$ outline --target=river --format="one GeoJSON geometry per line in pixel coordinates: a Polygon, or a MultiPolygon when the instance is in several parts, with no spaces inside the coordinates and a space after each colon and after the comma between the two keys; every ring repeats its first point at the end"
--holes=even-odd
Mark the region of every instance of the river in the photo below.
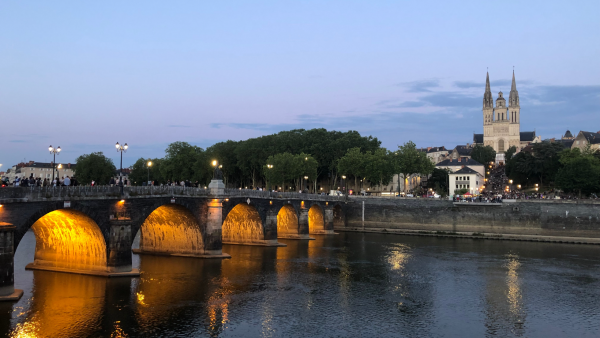
{"type": "Polygon", "coordinates": [[[312,241],[281,240],[288,247],[268,247],[225,245],[223,250],[233,257],[227,260],[133,255],[134,265],[142,271],[142,278],[108,278],[42,271],[25,271],[24,266],[33,260],[36,237],[29,231],[15,254],[15,286],[24,290],[24,297],[17,303],[0,303],[0,331],[11,337],[361,337],[600,337],[600,246],[425,237],[378,234],[344,233],[328,236],[318,236],[312,241]]]}

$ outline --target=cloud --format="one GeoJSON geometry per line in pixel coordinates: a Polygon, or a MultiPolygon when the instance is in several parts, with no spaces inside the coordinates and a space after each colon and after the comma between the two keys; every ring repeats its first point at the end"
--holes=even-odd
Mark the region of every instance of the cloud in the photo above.
{"type": "Polygon", "coordinates": [[[9,140],[10,143],[26,143],[29,141],[23,140],[9,140]]]}
{"type": "Polygon", "coordinates": [[[414,93],[431,92],[431,88],[436,88],[440,86],[439,81],[438,79],[430,79],[426,80],[422,80],[404,83],[398,84],[401,86],[407,87],[407,92],[412,93],[414,93]]]}
{"type": "Polygon", "coordinates": [[[192,126],[186,125],[168,125],[168,127],[173,128],[192,128],[192,126]]]}

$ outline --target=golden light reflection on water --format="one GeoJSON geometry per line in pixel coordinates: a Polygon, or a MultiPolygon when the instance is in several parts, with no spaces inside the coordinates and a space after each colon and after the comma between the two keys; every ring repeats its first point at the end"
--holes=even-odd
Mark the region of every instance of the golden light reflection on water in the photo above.
{"type": "Polygon", "coordinates": [[[141,228],[140,245],[141,250],[146,251],[168,253],[193,254],[204,254],[204,248],[202,234],[198,222],[192,213],[186,208],[179,205],[172,204],[159,207],[150,214],[144,222],[141,228]]]}
{"type": "Polygon", "coordinates": [[[317,205],[313,205],[309,210],[309,233],[314,233],[320,231],[324,231],[324,221],[323,212],[321,208],[317,205]]]}
{"type": "Polygon", "coordinates": [[[519,278],[518,271],[521,265],[519,261],[519,257],[514,254],[508,254],[507,257],[507,261],[505,266],[508,270],[506,280],[508,288],[507,294],[508,302],[510,305],[510,310],[513,315],[517,316],[521,316],[522,304],[522,296],[519,278]]]}
{"type": "Polygon", "coordinates": [[[406,245],[402,244],[396,244],[390,251],[387,256],[387,262],[389,266],[392,271],[403,271],[405,268],[407,263],[411,257],[410,251],[410,247],[406,245]]]}
{"type": "Polygon", "coordinates": [[[223,242],[236,243],[260,243],[264,242],[264,235],[262,221],[258,213],[254,207],[244,203],[241,203],[232,209],[228,214],[222,226],[222,238],[223,242]]]}
{"type": "Polygon", "coordinates": [[[29,307],[17,320],[25,320],[16,324],[9,337],[81,337],[88,336],[101,326],[107,281],[107,279],[81,275],[40,271],[33,271],[35,285],[29,307]]]}
{"type": "Polygon", "coordinates": [[[277,230],[278,234],[298,234],[298,218],[295,210],[293,206],[289,205],[284,205],[280,210],[277,215],[277,230]]]}
{"type": "Polygon", "coordinates": [[[32,227],[36,238],[35,264],[83,270],[106,270],[107,257],[105,240],[98,226],[91,218],[80,212],[68,209],[54,211],[47,214],[34,223],[32,227]]]}

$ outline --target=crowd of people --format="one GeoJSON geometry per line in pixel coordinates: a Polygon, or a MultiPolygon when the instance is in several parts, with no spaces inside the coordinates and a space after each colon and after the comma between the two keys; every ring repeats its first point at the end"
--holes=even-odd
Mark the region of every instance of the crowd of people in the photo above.
{"type": "Polygon", "coordinates": [[[30,177],[25,177],[21,178],[19,177],[15,178],[13,182],[9,182],[8,178],[4,183],[8,186],[19,187],[42,187],[55,186],[75,186],[79,185],[79,184],[76,178],[67,176],[59,177],[55,177],[54,179],[50,179],[44,178],[44,179],[32,177],[34,176],[31,173],[30,177]]]}

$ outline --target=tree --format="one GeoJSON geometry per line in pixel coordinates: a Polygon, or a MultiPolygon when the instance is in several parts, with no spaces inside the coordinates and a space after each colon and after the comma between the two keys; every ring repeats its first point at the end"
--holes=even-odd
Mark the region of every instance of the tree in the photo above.
{"type": "Polygon", "coordinates": [[[507,162],[510,161],[516,152],[517,151],[516,146],[510,146],[505,153],[505,163],[509,163],[507,162]]]}
{"type": "Polygon", "coordinates": [[[365,179],[372,183],[375,183],[380,186],[387,185],[392,179],[395,171],[394,168],[394,154],[384,148],[381,148],[366,154],[365,165],[365,174],[364,172],[365,179]]]}
{"type": "MultiPolygon", "coordinates": [[[[495,161],[496,157],[496,153],[494,149],[490,146],[484,146],[477,144],[472,150],[471,154],[471,158],[476,161],[487,166],[488,163],[495,161]]],[[[514,150],[516,151],[516,147],[514,150]]]]}
{"type": "MultiPolygon", "coordinates": [[[[404,179],[407,180],[411,175],[416,174],[427,175],[431,173],[435,167],[435,166],[427,157],[425,153],[417,150],[415,144],[411,141],[410,141],[399,147],[397,154],[397,169],[399,173],[403,175],[404,179]]],[[[398,193],[400,190],[400,174],[398,180],[398,193]]],[[[406,184],[405,189],[406,191],[406,184]]]]}
{"type": "Polygon", "coordinates": [[[76,160],[76,173],[77,179],[80,183],[85,185],[90,184],[92,180],[101,185],[104,184],[108,184],[110,180],[114,176],[116,169],[111,159],[104,156],[102,152],[95,152],[93,153],[79,156],[76,160]]]}
{"type": "Polygon", "coordinates": [[[432,189],[439,194],[446,197],[449,193],[449,186],[448,188],[449,180],[449,173],[448,169],[434,168],[432,173],[427,182],[427,187],[432,189]]]}
{"type": "Polygon", "coordinates": [[[583,154],[577,155],[578,152],[569,151],[562,153],[561,161],[564,166],[558,170],[556,178],[556,183],[558,187],[567,192],[578,192],[579,196],[583,194],[597,193],[600,192],[600,160],[592,155],[583,154]]]}
{"type": "Polygon", "coordinates": [[[358,190],[357,185],[358,179],[365,176],[366,172],[367,156],[363,153],[362,153],[360,148],[356,147],[348,150],[346,154],[338,160],[337,171],[343,175],[349,176],[353,176],[355,181],[354,188],[356,190],[358,190]]]}
{"type": "Polygon", "coordinates": [[[131,172],[129,176],[129,179],[132,185],[141,185],[148,180],[148,176],[150,181],[163,182],[165,181],[160,173],[160,168],[162,163],[162,159],[149,159],[139,158],[134,164],[131,168],[131,172]],[[148,162],[152,162],[152,164],[148,169],[148,162]]]}
{"type": "Polygon", "coordinates": [[[560,153],[564,150],[564,146],[560,143],[550,142],[533,143],[533,153],[536,158],[541,164],[541,168],[537,174],[541,183],[554,181],[558,171],[562,166],[560,162],[560,153]]]}
{"type": "Polygon", "coordinates": [[[195,146],[193,146],[186,142],[175,142],[170,144],[165,151],[166,155],[160,168],[161,175],[162,175],[168,180],[178,181],[187,180],[196,180],[200,179],[205,180],[206,174],[201,173],[197,173],[197,162],[205,162],[208,167],[210,161],[202,148],[195,146]]]}

